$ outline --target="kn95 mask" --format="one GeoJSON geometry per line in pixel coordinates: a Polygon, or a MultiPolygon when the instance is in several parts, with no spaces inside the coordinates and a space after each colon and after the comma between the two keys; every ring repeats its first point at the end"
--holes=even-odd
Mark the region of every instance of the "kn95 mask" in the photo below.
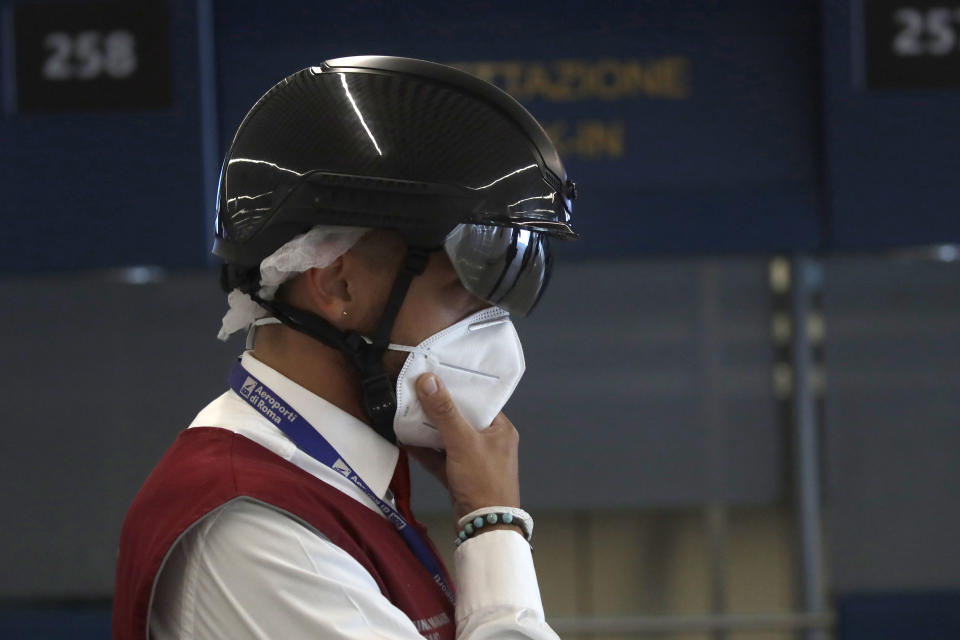
{"type": "Polygon", "coordinates": [[[397,403],[394,427],[398,442],[410,445],[443,449],[443,442],[439,431],[429,423],[417,396],[415,386],[418,378],[425,373],[434,373],[442,380],[463,417],[477,430],[486,429],[508,401],[525,370],[525,363],[519,338],[508,313],[496,306],[480,311],[428,338],[415,347],[391,344],[388,349],[410,352],[398,376],[396,389],[397,403]]]}

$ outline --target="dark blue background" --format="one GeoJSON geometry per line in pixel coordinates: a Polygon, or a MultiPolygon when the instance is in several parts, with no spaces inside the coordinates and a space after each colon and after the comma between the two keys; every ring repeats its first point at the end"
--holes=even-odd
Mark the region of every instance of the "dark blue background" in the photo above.
{"type": "Polygon", "coordinates": [[[23,271],[146,264],[182,267],[203,264],[206,259],[205,236],[208,195],[203,193],[200,146],[201,134],[198,94],[196,6],[189,0],[171,1],[174,100],[172,109],[157,111],[82,113],[46,115],[19,115],[9,113],[13,83],[10,74],[11,4],[4,1],[2,61],[5,114],[0,123],[0,152],[3,223],[0,257],[0,271],[23,271]]]}
{"type": "MultiPolygon", "coordinates": [[[[0,124],[4,229],[0,272],[142,264],[182,267],[207,264],[215,195],[202,158],[201,41],[208,36],[215,44],[216,109],[211,139],[220,158],[248,107],[271,85],[289,73],[332,57],[371,53],[413,56],[442,61],[596,59],[684,57],[690,60],[689,98],[669,99],[638,95],[615,101],[592,100],[558,103],[532,99],[525,104],[541,121],[594,119],[624,122],[627,151],[622,159],[569,158],[566,165],[581,188],[574,219],[585,240],[562,248],[566,256],[617,258],[672,252],[711,253],[872,249],[960,240],[960,221],[953,211],[960,185],[952,176],[960,117],[958,93],[950,90],[868,92],[863,88],[857,1],[769,3],[764,1],[652,0],[643,2],[413,3],[366,2],[325,4],[289,0],[213,2],[213,26],[198,25],[198,9],[209,2],[171,1],[175,103],[173,109],[155,112],[23,116],[7,112],[0,124]]],[[[4,103],[11,103],[9,1],[1,0],[7,19],[2,50],[4,103]]]]}
{"type": "Polygon", "coordinates": [[[611,257],[654,251],[749,251],[817,246],[819,236],[815,118],[818,48],[814,5],[752,2],[663,2],[628,3],[629,9],[580,2],[486,3],[417,3],[416,8],[384,2],[358,4],[362,9],[338,9],[333,16],[321,10],[300,8],[303,2],[243,2],[230,11],[217,12],[217,46],[220,65],[221,137],[228,140],[251,104],[278,78],[327,58],[376,52],[445,61],[649,58],[680,55],[691,59],[691,98],[682,101],[639,97],[611,102],[598,100],[557,104],[539,100],[525,104],[539,119],[618,118],[627,122],[626,156],[621,160],[567,160],[567,170],[581,188],[574,221],[587,241],[569,247],[573,253],[611,257]]]}
{"type": "Polygon", "coordinates": [[[838,637],[844,640],[937,640],[960,637],[960,591],[935,591],[929,592],[854,593],[841,596],[838,600],[838,637]]]}
{"type": "Polygon", "coordinates": [[[875,248],[960,241],[960,183],[957,173],[960,150],[960,89],[866,91],[864,60],[855,54],[863,43],[861,3],[833,1],[826,3],[824,42],[824,103],[828,209],[832,214],[827,246],[863,248],[875,248]]]}

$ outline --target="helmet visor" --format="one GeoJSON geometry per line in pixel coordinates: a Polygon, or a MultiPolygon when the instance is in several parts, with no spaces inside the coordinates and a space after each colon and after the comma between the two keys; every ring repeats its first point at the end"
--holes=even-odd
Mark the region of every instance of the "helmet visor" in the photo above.
{"type": "Polygon", "coordinates": [[[548,240],[545,234],[517,227],[467,224],[459,224],[446,238],[444,247],[464,287],[472,294],[515,315],[526,316],[534,307],[545,289],[549,279],[552,263],[548,240]]]}

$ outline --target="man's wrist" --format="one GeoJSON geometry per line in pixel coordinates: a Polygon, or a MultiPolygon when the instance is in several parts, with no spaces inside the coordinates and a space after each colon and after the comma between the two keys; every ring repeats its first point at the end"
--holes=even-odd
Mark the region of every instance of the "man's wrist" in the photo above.
{"type": "Polygon", "coordinates": [[[522,527],[516,524],[501,524],[489,525],[484,527],[476,532],[474,537],[490,531],[504,530],[513,531],[524,537],[524,532],[522,527]]]}
{"type": "Polygon", "coordinates": [[[503,528],[516,530],[529,542],[532,536],[533,528],[533,518],[525,511],[515,507],[506,507],[492,506],[474,510],[457,521],[457,538],[454,544],[458,546],[468,539],[493,528],[503,528]]]}

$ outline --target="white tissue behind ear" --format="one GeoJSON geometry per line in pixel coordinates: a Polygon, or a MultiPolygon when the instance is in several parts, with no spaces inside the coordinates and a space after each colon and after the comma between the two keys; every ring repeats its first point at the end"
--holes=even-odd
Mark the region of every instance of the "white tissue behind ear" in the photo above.
{"type": "MultiPolygon", "coordinates": [[[[260,265],[261,285],[258,294],[262,299],[272,300],[279,286],[291,278],[312,268],[325,268],[353,247],[369,229],[365,228],[321,225],[289,241],[263,260],[260,265]]],[[[235,332],[248,329],[254,321],[270,314],[247,294],[235,289],[228,294],[227,300],[229,308],[223,319],[217,338],[224,342],[235,332]]]]}

